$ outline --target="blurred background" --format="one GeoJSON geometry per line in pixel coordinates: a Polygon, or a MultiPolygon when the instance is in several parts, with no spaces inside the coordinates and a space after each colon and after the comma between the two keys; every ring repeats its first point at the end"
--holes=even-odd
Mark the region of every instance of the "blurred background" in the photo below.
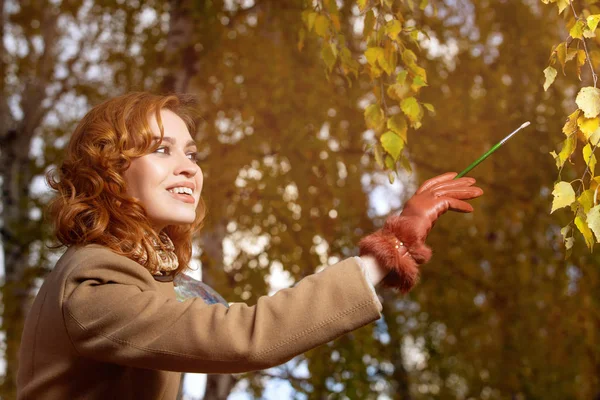
{"type": "MultiPolygon", "coordinates": [[[[445,171],[459,171],[526,120],[533,123],[471,173],[487,194],[473,202],[476,211],[471,215],[445,214],[435,226],[428,240],[435,255],[423,269],[421,283],[407,296],[381,290],[383,319],[298,357],[284,366],[250,374],[185,376],[180,399],[600,399],[600,291],[598,253],[590,253],[579,236],[571,258],[565,259],[560,229],[572,217],[563,210],[550,215],[552,188],[558,174],[550,153],[563,139],[562,124],[575,107],[574,97],[581,85],[571,64],[546,93],[541,86],[552,47],[568,35],[556,9],[536,0],[433,0],[410,18],[429,36],[420,35],[419,63],[427,70],[429,86],[421,91],[420,100],[434,104],[437,114],[425,117],[422,129],[409,131],[408,146],[414,173],[401,175],[392,186],[364,149],[374,136],[364,128],[363,111],[371,98],[369,77],[361,76],[350,85],[335,74],[327,81],[318,42],[310,35],[299,52],[298,44],[304,0],[0,0],[0,90],[0,123],[1,233],[4,271],[2,289],[2,399],[15,399],[14,383],[22,321],[43,278],[64,251],[49,252],[50,228],[44,221],[44,206],[51,195],[42,174],[57,163],[76,123],[94,104],[132,90],[190,92],[199,97],[202,117],[197,134],[205,180],[203,195],[210,211],[194,252],[198,274],[231,302],[255,303],[258,297],[290,285],[325,266],[357,254],[358,239],[380,226],[387,214],[398,211],[420,182],[445,171]]],[[[339,0],[344,31],[357,55],[363,51],[362,19],[355,1],[339,0]]],[[[565,169],[562,180],[576,179],[581,168],[565,169]]],[[[590,39],[593,60],[598,60],[596,43],[590,39]]],[[[583,84],[590,82],[589,71],[584,69],[583,84]]]]}

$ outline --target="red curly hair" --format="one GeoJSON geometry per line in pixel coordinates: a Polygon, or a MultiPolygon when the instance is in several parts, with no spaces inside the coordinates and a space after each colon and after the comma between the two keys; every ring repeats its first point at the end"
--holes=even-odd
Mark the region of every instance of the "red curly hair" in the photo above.
{"type": "MultiPolygon", "coordinates": [[[[141,246],[147,254],[145,267],[152,271],[158,262],[152,243],[161,243],[156,232],[152,228],[146,212],[140,202],[128,195],[122,174],[130,165],[131,160],[153,152],[160,146],[164,133],[160,111],[166,109],[176,113],[186,124],[191,134],[195,134],[194,111],[195,102],[192,97],[184,95],[157,95],[145,92],[133,92],[109,100],[91,109],[80,122],[71,137],[61,166],[46,172],[46,181],[57,193],[48,205],[46,218],[53,226],[55,236],[60,243],[50,248],[75,245],[98,244],[108,247],[117,253],[133,259],[135,247],[141,246]],[[157,119],[161,141],[153,141],[149,118],[153,113],[157,119]]],[[[192,255],[192,236],[201,229],[206,213],[206,205],[201,197],[196,210],[196,217],[193,223],[188,225],[168,225],[164,230],[173,242],[179,263],[177,274],[187,268],[192,255]]]]}

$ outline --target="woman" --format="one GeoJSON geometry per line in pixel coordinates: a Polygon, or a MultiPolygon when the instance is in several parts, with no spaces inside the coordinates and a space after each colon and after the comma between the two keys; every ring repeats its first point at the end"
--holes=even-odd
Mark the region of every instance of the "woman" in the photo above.
{"type": "Polygon", "coordinates": [[[454,172],[427,181],[406,205],[400,216],[388,218],[385,227],[360,241],[360,257],[348,258],[300,281],[294,288],[282,290],[273,296],[260,298],[254,307],[197,298],[176,302],[173,279],[187,268],[192,254],[191,236],[200,229],[205,210],[201,197],[203,175],[196,161],[197,148],[190,133],[195,131],[189,101],[181,96],[159,96],[146,93],[132,93],[102,103],[87,114],[73,133],[57,178],[47,175],[50,186],[58,192],[48,210],[58,241],[68,248],[41,287],[26,321],[22,339],[18,377],[18,399],[176,399],[182,372],[235,373],[272,367],[306,351],[380,318],[381,305],[372,287],[380,282],[407,292],[416,281],[419,265],[427,261],[431,254],[423,242],[437,217],[449,209],[471,213],[472,207],[464,201],[482,195],[473,178],[454,179],[454,172]]]}

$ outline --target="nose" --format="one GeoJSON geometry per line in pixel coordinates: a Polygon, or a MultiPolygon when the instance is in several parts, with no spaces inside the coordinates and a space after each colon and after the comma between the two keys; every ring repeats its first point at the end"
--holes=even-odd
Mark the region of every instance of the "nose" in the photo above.
{"type": "Polygon", "coordinates": [[[194,177],[196,174],[201,173],[201,170],[197,163],[189,158],[187,154],[183,153],[177,157],[177,162],[176,167],[174,172],[178,175],[183,174],[189,177],[194,177]]]}

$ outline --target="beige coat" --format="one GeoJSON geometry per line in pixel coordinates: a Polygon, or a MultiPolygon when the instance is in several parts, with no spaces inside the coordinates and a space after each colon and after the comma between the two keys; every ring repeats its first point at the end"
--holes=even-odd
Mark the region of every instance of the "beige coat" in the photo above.
{"type": "Polygon", "coordinates": [[[137,263],[101,245],[71,246],[61,258],[40,289],[25,324],[20,352],[20,363],[17,381],[19,399],[70,399],[159,399],[170,400],[176,398],[182,372],[217,373],[235,373],[269,368],[283,363],[295,356],[380,318],[381,307],[355,258],[349,258],[301,281],[293,288],[282,290],[270,297],[262,296],[254,307],[235,302],[228,308],[221,304],[208,305],[200,298],[180,302],[176,300],[173,283],[156,281],[148,271],[137,263]]]}

